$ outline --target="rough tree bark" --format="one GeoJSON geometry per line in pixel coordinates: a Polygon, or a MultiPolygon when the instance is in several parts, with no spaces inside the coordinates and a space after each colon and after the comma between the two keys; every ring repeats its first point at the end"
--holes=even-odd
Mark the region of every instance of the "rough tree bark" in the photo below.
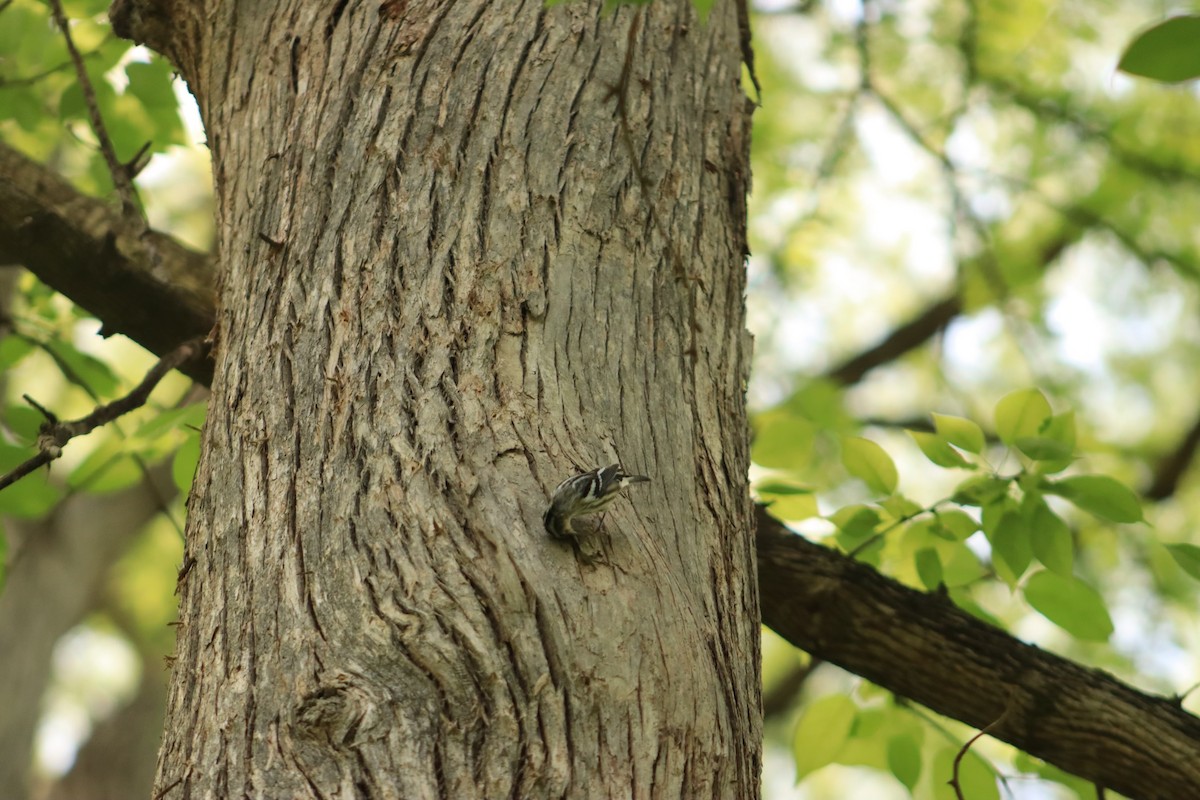
{"type": "Polygon", "coordinates": [[[114,27],[172,57],[199,101],[213,155],[218,211],[218,340],[212,403],[190,506],[178,645],[156,788],[161,797],[754,797],[759,791],[758,627],[743,390],[749,355],[742,300],[749,104],[741,88],[741,36],[734,2],[720,2],[703,25],[688,0],[667,0],[602,16],[599,1],[544,8],[541,0],[261,4],[132,2],[113,8],[114,27]],[[570,472],[619,459],[654,482],[608,512],[594,565],[546,538],[540,520],[548,491],[570,472]]]}

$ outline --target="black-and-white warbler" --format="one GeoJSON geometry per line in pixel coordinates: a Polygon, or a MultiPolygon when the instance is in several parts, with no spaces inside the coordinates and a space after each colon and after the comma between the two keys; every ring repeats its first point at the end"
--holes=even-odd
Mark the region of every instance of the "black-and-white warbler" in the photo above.
{"type": "Polygon", "coordinates": [[[648,482],[647,476],[626,474],[618,463],[607,466],[572,476],[561,482],[554,490],[550,504],[544,516],[545,528],[551,536],[562,539],[576,536],[580,533],[572,527],[572,520],[576,517],[601,511],[613,502],[623,489],[633,483],[648,482]]]}

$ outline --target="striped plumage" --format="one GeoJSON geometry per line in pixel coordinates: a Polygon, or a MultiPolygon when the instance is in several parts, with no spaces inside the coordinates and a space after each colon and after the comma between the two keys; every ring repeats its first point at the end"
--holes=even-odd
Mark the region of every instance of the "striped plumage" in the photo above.
{"type": "Polygon", "coordinates": [[[556,538],[564,538],[579,535],[572,525],[572,518],[601,511],[613,502],[623,489],[633,483],[650,481],[647,476],[627,474],[618,463],[572,476],[561,482],[554,490],[550,505],[544,515],[544,522],[547,532],[556,538]]]}

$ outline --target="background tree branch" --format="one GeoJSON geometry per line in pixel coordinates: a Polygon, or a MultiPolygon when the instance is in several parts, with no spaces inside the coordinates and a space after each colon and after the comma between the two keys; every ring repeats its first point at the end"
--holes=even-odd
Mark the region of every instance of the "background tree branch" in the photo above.
{"type": "Polygon", "coordinates": [[[1182,710],[1177,702],[1143,693],[1099,670],[1091,669],[1029,645],[955,607],[947,598],[910,589],[863,564],[791,533],[759,507],[757,545],[762,622],[797,647],[945,715],[981,729],[994,724],[989,734],[1078,776],[1131,797],[1166,800],[1195,796],[1200,783],[1200,762],[1195,757],[1200,741],[1200,719],[1182,710]]]}
{"type": "MultiPolygon", "coordinates": [[[[206,335],[212,328],[215,315],[211,258],[187,249],[169,236],[151,231],[140,237],[128,234],[120,213],[104,202],[81,194],[54,172],[0,143],[0,260],[25,266],[47,284],[102,320],[101,334],[122,333],[161,357],[189,338],[206,335]]],[[[205,357],[180,364],[180,370],[206,386],[212,379],[212,365],[205,357]]]]}

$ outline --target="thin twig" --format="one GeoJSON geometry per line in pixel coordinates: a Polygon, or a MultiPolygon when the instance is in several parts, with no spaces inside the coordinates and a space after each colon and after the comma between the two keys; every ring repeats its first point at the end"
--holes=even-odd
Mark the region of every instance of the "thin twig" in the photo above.
{"type": "Polygon", "coordinates": [[[953,789],[958,800],[965,800],[959,780],[959,773],[961,762],[975,742],[995,728],[1007,717],[1012,706],[1010,702],[998,717],[974,735],[960,748],[953,761],[952,778],[948,783],[953,789]]]}
{"type": "Polygon", "coordinates": [[[140,208],[128,168],[118,160],[115,150],[102,118],[94,89],[86,70],[83,57],[75,45],[71,36],[69,22],[62,8],[61,0],[49,0],[49,4],[56,23],[61,31],[75,68],[88,111],[90,123],[99,143],[100,149],[122,202],[123,214],[143,232],[148,231],[148,224],[140,208]]]}
{"type": "Polygon", "coordinates": [[[18,480],[61,456],[63,446],[73,438],[84,435],[144,405],[150,394],[165,375],[188,360],[202,355],[207,345],[204,339],[199,337],[186,342],[163,356],[147,374],[140,384],[125,396],[107,404],[99,406],[86,416],[77,420],[63,422],[28,398],[29,402],[41,411],[46,418],[41,427],[37,441],[39,453],[0,478],[0,491],[18,480]]]}

